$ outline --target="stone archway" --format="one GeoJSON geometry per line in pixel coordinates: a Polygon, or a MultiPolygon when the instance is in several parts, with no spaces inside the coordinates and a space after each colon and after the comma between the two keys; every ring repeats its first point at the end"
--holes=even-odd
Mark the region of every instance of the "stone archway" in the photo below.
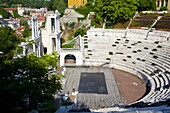
{"type": "Polygon", "coordinates": [[[83,56],[82,51],[75,49],[63,49],[59,52],[60,58],[60,66],[69,66],[67,65],[75,66],[79,66],[83,65],[83,56]]]}
{"type": "Polygon", "coordinates": [[[64,59],[65,64],[76,64],[76,58],[73,54],[69,54],[65,56],[64,59]]]}

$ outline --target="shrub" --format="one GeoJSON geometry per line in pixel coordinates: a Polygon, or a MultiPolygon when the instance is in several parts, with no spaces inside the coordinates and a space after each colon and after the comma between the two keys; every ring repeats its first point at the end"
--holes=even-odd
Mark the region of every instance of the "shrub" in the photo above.
{"type": "Polygon", "coordinates": [[[70,41],[74,38],[71,36],[69,36],[68,39],[70,41]]]}
{"type": "Polygon", "coordinates": [[[79,30],[78,28],[74,34],[74,38],[75,37],[79,35],[83,36],[84,34],[85,36],[85,31],[81,28],[79,28],[79,30]]]}
{"type": "Polygon", "coordinates": [[[73,22],[69,24],[69,27],[73,29],[74,28],[76,23],[74,22],[73,22]]]}
{"type": "Polygon", "coordinates": [[[73,48],[74,47],[73,44],[65,44],[61,47],[64,48],[73,48]]]}
{"type": "Polygon", "coordinates": [[[160,11],[168,11],[168,8],[165,6],[164,6],[160,8],[160,11]]]}

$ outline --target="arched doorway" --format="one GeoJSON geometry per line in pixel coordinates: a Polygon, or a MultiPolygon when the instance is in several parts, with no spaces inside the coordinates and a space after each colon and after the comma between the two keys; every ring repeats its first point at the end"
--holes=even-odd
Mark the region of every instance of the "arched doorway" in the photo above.
{"type": "Polygon", "coordinates": [[[76,64],[76,57],[74,55],[70,54],[69,54],[65,56],[64,61],[65,59],[65,64],[76,64]]]}

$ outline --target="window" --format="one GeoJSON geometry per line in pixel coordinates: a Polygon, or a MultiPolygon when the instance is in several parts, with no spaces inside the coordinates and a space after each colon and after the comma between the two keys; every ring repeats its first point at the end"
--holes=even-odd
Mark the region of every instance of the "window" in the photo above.
{"type": "Polygon", "coordinates": [[[164,0],[162,0],[162,3],[161,5],[163,8],[164,4],[164,0]]]}
{"type": "Polygon", "coordinates": [[[55,30],[55,22],[54,18],[51,18],[51,31],[54,32],[55,30]]]}
{"type": "Polygon", "coordinates": [[[47,47],[44,47],[44,54],[47,54],[47,47]]]}
{"type": "Polygon", "coordinates": [[[157,1],[157,7],[161,6],[160,5],[160,1],[157,1]]]}
{"type": "Polygon", "coordinates": [[[52,38],[52,51],[55,51],[56,49],[56,39],[54,38],[52,38]]]}
{"type": "Polygon", "coordinates": [[[165,6],[168,7],[168,0],[166,0],[165,6]]]}

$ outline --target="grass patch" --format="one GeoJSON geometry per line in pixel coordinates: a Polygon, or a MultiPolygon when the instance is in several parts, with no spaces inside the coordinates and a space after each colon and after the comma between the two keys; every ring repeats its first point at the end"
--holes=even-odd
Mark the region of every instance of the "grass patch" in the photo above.
{"type": "Polygon", "coordinates": [[[73,44],[66,44],[62,45],[62,48],[73,48],[74,47],[73,44]]]}

